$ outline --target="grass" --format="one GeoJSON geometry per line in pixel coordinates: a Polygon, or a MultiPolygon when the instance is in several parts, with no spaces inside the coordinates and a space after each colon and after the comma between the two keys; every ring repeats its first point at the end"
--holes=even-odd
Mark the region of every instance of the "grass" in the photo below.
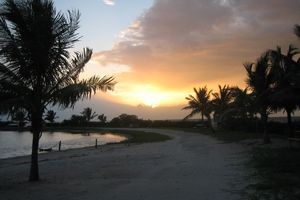
{"type": "Polygon", "coordinates": [[[161,142],[166,141],[172,139],[169,136],[151,132],[138,131],[126,130],[114,130],[110,132],[121,134],[124,135],[128,137],[128,140],[123,141],[122,143],[146,143],[161,142]]]}
{"type": "MultiPolygon", "coordinates": [[[[300,149],[291,149],[287,147],[283,148],[276,148],[268,146],[260,145],[260,147],[255,146],[248,152],[249,158],[243,165],[248,169],[249,175],[244,180],[250,184],[240,192],[244,195],[244,199],[255,200],[300,200],[300,149]]],[[[238,131],[218,130],[213,134],[208,128],[191,128],[189,129],[177,129],[179,130],[198,133],[211,136],[226,143],[236,143],[248,139],[259,139],[262,137],[260,133],[250,133],[238,131]]]]}
{"type": "Polygon", "coordinates": [[[251,177],[255,182],[247,187],[249,199],[258,200],[272,199],[277,200],[296,200],[300,199],[300,149],[278,148],[271,148],[261,147],[259,148],[254,148],[252,152],[250,152],[251,158],[247,164],[252,170],[251,177]]]}

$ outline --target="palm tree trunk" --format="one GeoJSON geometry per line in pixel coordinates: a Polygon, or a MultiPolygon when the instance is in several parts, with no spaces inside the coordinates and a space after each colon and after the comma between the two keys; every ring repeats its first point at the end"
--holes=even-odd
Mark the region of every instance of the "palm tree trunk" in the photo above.
{"type": "Polygon", "coordinates": [[[41,131],[42,133],[42,112],[33,112],[32,115],[32,131],[31,129],[33,136],[32,145],[31,162],[30,173],[29,177],[29,181],[37,181],[39,180],[39,176],[38,157],[39,142],[41,131]]]}
{"type": "Polygon", "coordinates": [[[270,143],[271,142],[270,137],[268,131],[268,116],[266,110],[264,110],[261,112],[261,116],[263,123],[264,130],[263,135],[263,143],[266,144],[270,143]]]}
{"type": "Polygon", "coordinates": [[[206,115],[206,119],[207,117],[209,127],[214,134],[215,131],[212,125],[212,121],[210,115],[208,115],[210,114],[206,115]]]}
{"type": "Polygon", "coordinates": [[[287,114],[288,126],[288,136],[290,137],[294,137],[295,136],[293,128],[292,119],[291,115],[291,111],[286,110],[287,114]]]}

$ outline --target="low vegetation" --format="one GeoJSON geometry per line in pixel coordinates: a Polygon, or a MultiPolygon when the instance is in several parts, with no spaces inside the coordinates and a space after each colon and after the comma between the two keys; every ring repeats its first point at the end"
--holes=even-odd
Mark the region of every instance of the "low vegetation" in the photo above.
{"type": "MultiPolygon", "coordinates": [[[[117,130],[118,133],[123,134],[128,137],[128,140],[121,142],[124,143],[146,143],[161,142],[166,141],[172,139],[169,136],[156,133],[150,132],[139,131],[125,130],[117,130]]],[[[115,132],[114,130],[113,132],[115,132]]]]}
{"type": "Polygon", "coordinates": [[[257,200],[265,200],[269,199],[280,200],[296,200],[300,199],[300,172],[299,168],[300,164],[300,149],[280,148],[273,148],[259,147],[250,152],[250,159],[248,163],[246,163],[249,168],[251,172],[249,177],[253,183],[246,188],[246,195],[248,199],[257,200]]]}

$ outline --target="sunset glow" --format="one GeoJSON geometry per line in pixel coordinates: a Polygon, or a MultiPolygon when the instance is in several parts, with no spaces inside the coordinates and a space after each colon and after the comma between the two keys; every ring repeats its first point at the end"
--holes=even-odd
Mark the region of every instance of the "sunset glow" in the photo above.
{"type": "MultiPolygon", "coordinates": [[[[79,9],[82,15],[80,31],[83,36],[80,47],[87,46],[94,49],[92,58],[84,70],[83,77],[89,77],[95,75],[110,75],[115,77],[117,82],[114,91],[107,94],[97,94],[97,96],[115,104],[121,104],[125,106],[152,108],[152,111],[165,107],[177,106],[178,114],[175,118],[180,118],[186,115],[180,110],[186,103],[185,97],[193,92],[193,87],[200,87],[205,86],[215,91],[219,85],[227,84],[233,86],[245,87],[246,72],[243,66],[244,62],[254,62],[266,49],[274,49],[278,44],[285,51],[289,43],[298,45],[299,41],[293,33],[293,25],[300,23],[300,16],[298,11],[300,0],[277,1],[273,0],[258,1],[216,0],[185,1],[181,0],[133,0],[129,1],[97,0],[90,0],[88,4],[80,0],[55,0],[58,10],[66,10],[72,8],[79,9]]],[[[99,105],[99,110],[104,109],[105,114],[111,114],[111,110],[105,110],[106,105],[99,105]]],[[[112,115],[117,115],[126,110],[117,109],[112,115]]]]}
{"type": "Polygon", "coordinates": [[[172,106],[182,104],[184,101],[184,93],[177,92],[171,91],[163,90],[157,87],[150,85],[144,85],[140,86],[123,86],[130,89],[127,91],[122,91],[122,88],[118,89],[118,87],[116,87],[116,92],[111,93],[108,97],[110,99],[118,99],[118,103],[119,102],[129,105],[136,106],[145,106],[149,107],[154,108],[162,106],[172,106]]]}

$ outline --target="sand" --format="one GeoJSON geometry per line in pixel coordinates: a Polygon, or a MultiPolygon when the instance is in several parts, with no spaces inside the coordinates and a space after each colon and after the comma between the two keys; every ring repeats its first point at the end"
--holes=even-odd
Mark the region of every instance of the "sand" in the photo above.
{"type": "Polygon", "coordinates": [[[189,200],[227,200],[242,199],[239,195],[233,192],[237,189],[242,189],[246,171],[240,162],[245,159],[246,154],[243,145],[235,144],[227,144],[205,135],[171,130],[147,129],[142,130],[155,132],[170,135],[173,139],[165,142],[141,144],[133,144],[129,146],[122,144],[105,146],[97,149],[91,148],[78,149],[61,152],[56,152],[40,155],[40,171],[41,181],[33,183],[27,181],[29,170],[30,157],[22,157],[0,160],[0,200],[17,200],[21,199],[40,200],[67,200],[74,199],[109,200],[113,199],[128,200],[172,200],[176,199],[189,200]]]}

